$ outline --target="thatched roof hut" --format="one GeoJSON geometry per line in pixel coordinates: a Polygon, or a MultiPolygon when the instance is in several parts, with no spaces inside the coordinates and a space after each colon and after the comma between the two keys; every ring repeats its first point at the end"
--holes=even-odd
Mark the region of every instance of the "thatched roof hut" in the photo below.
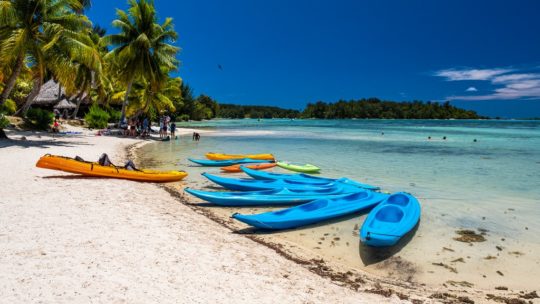
{"type": "Polygon", "coordinates": [[[45,106],[50,106],[56,104],[66,97],[64,88],[61,87],[58,83],[51,79],[44,84],[43,85],[40,90],[33,102],[34,105],[45,106]]]}
{"type": "MultiPolygon", "coordinates": [[[[64,88],[57,82],[52,79],[42,85],[38,94],[34,100],[33,105],[41,107],[53,107],[57,109],[72,109],[76,108],[76,104],[71,101],[76,96],[67,96],[64,88]]],[[[86,97],[89,96],[85,93],[80,97],[83,105],[90,103],[90,99],[86,97]]]]}
{"type": "Polygon", "coordinates": [[[77,105],[71,102],[66,99],[62,99],[61,101],[57,103],[54,107],[54,109],[60,109],[58,110],[65,109],[75,109],[77,105]]]}

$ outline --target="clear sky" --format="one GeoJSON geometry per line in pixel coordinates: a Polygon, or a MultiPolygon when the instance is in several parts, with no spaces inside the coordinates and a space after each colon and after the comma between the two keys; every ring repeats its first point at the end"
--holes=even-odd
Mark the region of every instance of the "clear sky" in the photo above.
{"type": "MultiPolygon", "coordinates": [[[[178,74],[199,93],[205,93],[224,103],[275,105],[283,107],[302,109],[308,102],[375,97],[392,100],[450,100],[458,106],[473,109],[484,115],[510,117],[540,117],[540,0],[491,1],[449,0],[432,1],[406,0],[385,1],[338,0],[330,1],[308,0],[201,0],[197,1],[155,0],[159,18],[172,17],[180,37],[176,44],[183,49],[178,56],[182,63],[178,74]]],[[[113,32],[111,22],[115,17],[115,8],[127,8],[127,0],[93,0],[93,6],[88,13],[93,22],[113,32]]]]}

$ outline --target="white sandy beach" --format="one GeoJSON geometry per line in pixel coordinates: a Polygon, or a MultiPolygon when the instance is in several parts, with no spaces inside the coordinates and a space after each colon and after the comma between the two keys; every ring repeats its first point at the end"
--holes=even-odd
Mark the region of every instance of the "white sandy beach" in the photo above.
{"type": "Polygon", "coordinates": [[[16,140],[0,141],[0,166],[2,170],[2,185],[0,194],[0,302],[5,303],[281,303],[367,303],[400,302],[396,295],[386,298],[375,294],[358,292],[338,285],[279,255],[272,249],[236,234],[181,203],[162,188],[152,184],[110,179],[81,178],[65,173],[36,168],[35,164],[39,157],[47,153],[96,160],[102,152],[107,152],[114,162],[121,163],[125,160],[125,147],[141,141],[122,138],[94,136],[88,130],[84,136],[52,138],[45,134],[31,133],[16,133],[12,131],[7,135],[16,140]],[[24,134],[28,141],[18,140],[24,134]]]}

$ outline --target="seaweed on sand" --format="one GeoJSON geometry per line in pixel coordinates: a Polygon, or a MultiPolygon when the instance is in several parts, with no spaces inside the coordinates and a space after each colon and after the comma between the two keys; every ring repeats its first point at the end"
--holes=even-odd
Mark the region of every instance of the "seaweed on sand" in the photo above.
{"type": "Polygon", "coordinates": [[[462,242],[470,243],[475,242],[482,242],[486,241],[486,238],[481,234],[479,234],[472,230],[463,229],[461,230],[457,230],[456,232],[459,236],[454,238],[454,240],[462,242]]]}

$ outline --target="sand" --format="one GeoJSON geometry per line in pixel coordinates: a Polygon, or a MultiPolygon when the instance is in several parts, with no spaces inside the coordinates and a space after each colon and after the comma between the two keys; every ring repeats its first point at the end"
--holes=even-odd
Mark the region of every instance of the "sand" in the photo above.
{"type": "Polygon", "coordinates": [[[77,155],[89,160],[96,160],[104,151],[117,163],[123,163],[127,146],[144,144],[140,140],[92,135],[94,133],[83,129],[84,135],[52,138],[45,133],[37,133],[8,131],[11,141],[0,141],[0,165],[2,176],[0,191],[0,303],[284,303],[371,303],[402,302],[394,295],[388,298],[370,293],[355,291],[314,273],[305,267],[278,254],[274,250],[230,230],[183,204],[162,187],[151,184],[109,179],[82,178],[66,173],[36,168],[34,163],[45,153],[73,156],[77,155]],[[22,135],[26,136],[26,141],[20,140],[22,135]]]}

